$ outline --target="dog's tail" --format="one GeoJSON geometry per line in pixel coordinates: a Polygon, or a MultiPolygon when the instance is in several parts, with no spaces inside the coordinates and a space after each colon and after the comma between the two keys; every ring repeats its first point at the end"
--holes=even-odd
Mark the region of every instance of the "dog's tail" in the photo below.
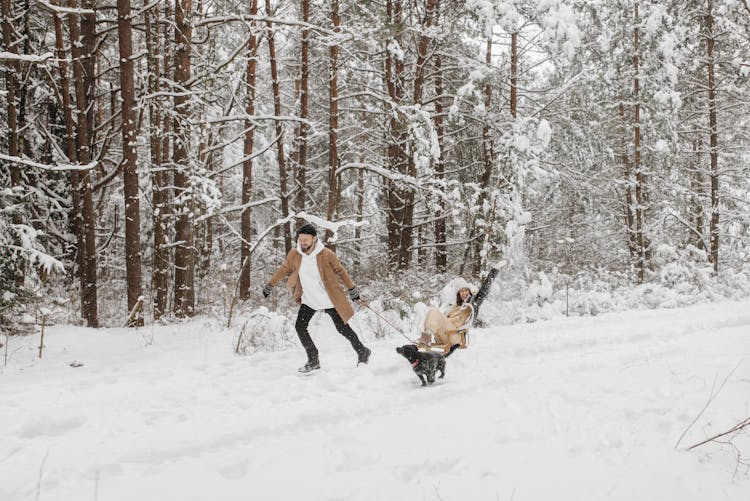
{"type": "Polygon", "coordinates": [[[460,347],[460,344],[455,344],[453,345],[452,345],[449,351],[443,356],[447,357],[453,353],[454,351],[460,347]]]}

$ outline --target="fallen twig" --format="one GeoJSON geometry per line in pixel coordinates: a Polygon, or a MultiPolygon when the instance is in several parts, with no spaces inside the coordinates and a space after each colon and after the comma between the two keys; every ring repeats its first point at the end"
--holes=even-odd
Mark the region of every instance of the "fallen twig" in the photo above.
{"type": "Polygon", "coordinates": [[[688,448],[687,450],[692,450],[692,449],[710,442],[722,437],[736,432],[750,425],[750,417],[749,417],[734,426],[728,430],[724,432],[718,434],[704,440],[688,448]]]}
{"type": "Polygon", "coordinates": [[[712,387],[711,394],[703,409],[700,412],[690,424],[684,431],[676,443],[675,442],[674,448],[676,449],[681,441],[687,433],[698,420],[701,416],[706,410],[710,404],[716,397],[719,394],[730,377],[737,369],[741,365],[742,361],[742,359],[735,367],[725,378],[716,392],[714,390],[716,383],[716,379],[715,379],[712,387]]]}

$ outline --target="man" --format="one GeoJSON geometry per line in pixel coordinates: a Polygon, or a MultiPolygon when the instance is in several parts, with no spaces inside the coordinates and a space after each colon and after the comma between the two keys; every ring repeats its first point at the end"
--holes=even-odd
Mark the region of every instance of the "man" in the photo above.
{"type": "Polygon", "coordinates": [[[304,374],[320,368],[318,351],[308,331],[309,322],[317,311],[323,310],[331,317],[338,332],[348,339],[358,356],[358,363],[368,363],[371,350],[363,345],[354,331],[348,323],[354,314],[354,310],[347,300],[341,287],[339,279],[347,286],[350,300],[360,302],[360,293],[332,250],[324,247],[317,237],[316,229],[311,224],[306,224],[297,231],[297,247],[289,252],[283,263],[263,288],[263,297],[268,297],[275,285],[288,275],[287,285],[296,301],[301,303],[296,320],[295,327],[300,340],[307,353],[308,362],[298,370],[304,374]]]}

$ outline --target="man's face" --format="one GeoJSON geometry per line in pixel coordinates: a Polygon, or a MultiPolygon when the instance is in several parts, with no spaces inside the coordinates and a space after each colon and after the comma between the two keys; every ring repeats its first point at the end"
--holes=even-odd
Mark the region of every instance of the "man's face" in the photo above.
{"type": "Polygon", "coordinates": [[[316,241],[317,237],[312,235],[306,234],[300,234],[298,237],[298,242],[302,251],[307,254],[313,249],[316,241]]]}

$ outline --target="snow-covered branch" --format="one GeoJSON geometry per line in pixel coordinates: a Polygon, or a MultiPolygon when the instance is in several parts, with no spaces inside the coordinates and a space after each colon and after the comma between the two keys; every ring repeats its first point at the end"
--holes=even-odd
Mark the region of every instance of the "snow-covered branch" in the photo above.
{"type": "Polygon", "coordinates": [[[232,212],[243,211],[246,209],[264,205],[271,202],[278,201],[278,197],[270,197],[262,200],[256,201],[252,201],[245,204],[238,205],[234,205],[229,207],[223,208],[219,213],[224,214],[232,212]]]}
{"type": "Polygon", "coordinates": [[[45,53],[41,55],[37,55],[17,54],[9,52],[0,52],[0,61],[15,62],[43,63],[50,59],[55,56],[50,52],[45,53]]]}
{"type": "Polygon", "coordinates": [[[391,171],[383,167],[367,163],[353,162],[346,162],[337,171],[337,175],[339,175],[347,170],[354,169],[360,169],[369,171],[377,174],[384,178],[401,186],[408,186],[415,190],[421,189],[429,191],[432,194],[444,199],[446,198],[444,190],[440,189],[436,189],[436,186],[443,188],[445,183],[441,181],[429,180],[422,180],[413,176],[391,171]]]}
{"type": "Polygon", "coordinates": [[[340,228],[345,226],[360,227],[370,224],[366,221],[345,220],[336,222],[332,222],[314,215],[304,212],[300,212],[295,215],[299,219],[304,219],[318,227],[331,231],[332,235],[329,242],[335,242],[337,239],[337,234],[340,228]]]}
{"type": "Polygon", "coordinates": [[[61,15],[66,15],[70,14],[77,15],[82,15],[87,14],[94,15],[95,11],[92,9],[76,8],[72,8],[55,5],[51,4],[44,0],[38,0],[39,4],[48,10],[54,13],[61,15]]]}
{"type": "MultiPolygon", "coordinates": [[[[50,274],[54,272],[64,273],[64,266],[62,262],[46,253],[39,243],[37,238],[43,233],[26,224],[11,224],[7,226],[7,232],[3,231],[0,237],[0,248],[12,255],[19,256],[24,256],[30,264],[37,266],[43,269],[45,273],[50,274]],[[15,235],[15,239],[7,238],[11,234],[15,235]]],[[[1,219],[0,221],[0,229],[6,229],[1,219]]]]}
{"type": "Polygon", "coordinates": [[[71,170],[83,171],[92,169],[98,165],[96,161],[90,163],[85,165],[64,164],[54,165],[43,164],[31,161],[23,158],[5,155],[0,153],[0,160],[4,160],[8,162],[16,163],[30,167],[37,168],[49,171],[73,171],[71,170]]]}
{"type": "Polygon", "coordinates": [[[288,115],[282,115],[278,116],[274,115],[256,115],[238,114],[240,115],[222,116],[205,120],[205,124],[216,124],[237,121],[263,121],[267,120],[280,121],[286,121],[303,123],[311,127],[317,125],[313,122],[296,116],[288,115]]]}
{"type": "Polygon", "coordinates": [[[267,16],[235,15],[229,16],[219,16],[206,18],[194,23],[194,27],[199,27],[208,26],[216,24],[225,24],[229,22],[244,22],[269,23],[280,25],[294,26],[308,29],[331,36],[339,36],[336,32],[327,29],[320,26],[300,21],[267,16]]]}

